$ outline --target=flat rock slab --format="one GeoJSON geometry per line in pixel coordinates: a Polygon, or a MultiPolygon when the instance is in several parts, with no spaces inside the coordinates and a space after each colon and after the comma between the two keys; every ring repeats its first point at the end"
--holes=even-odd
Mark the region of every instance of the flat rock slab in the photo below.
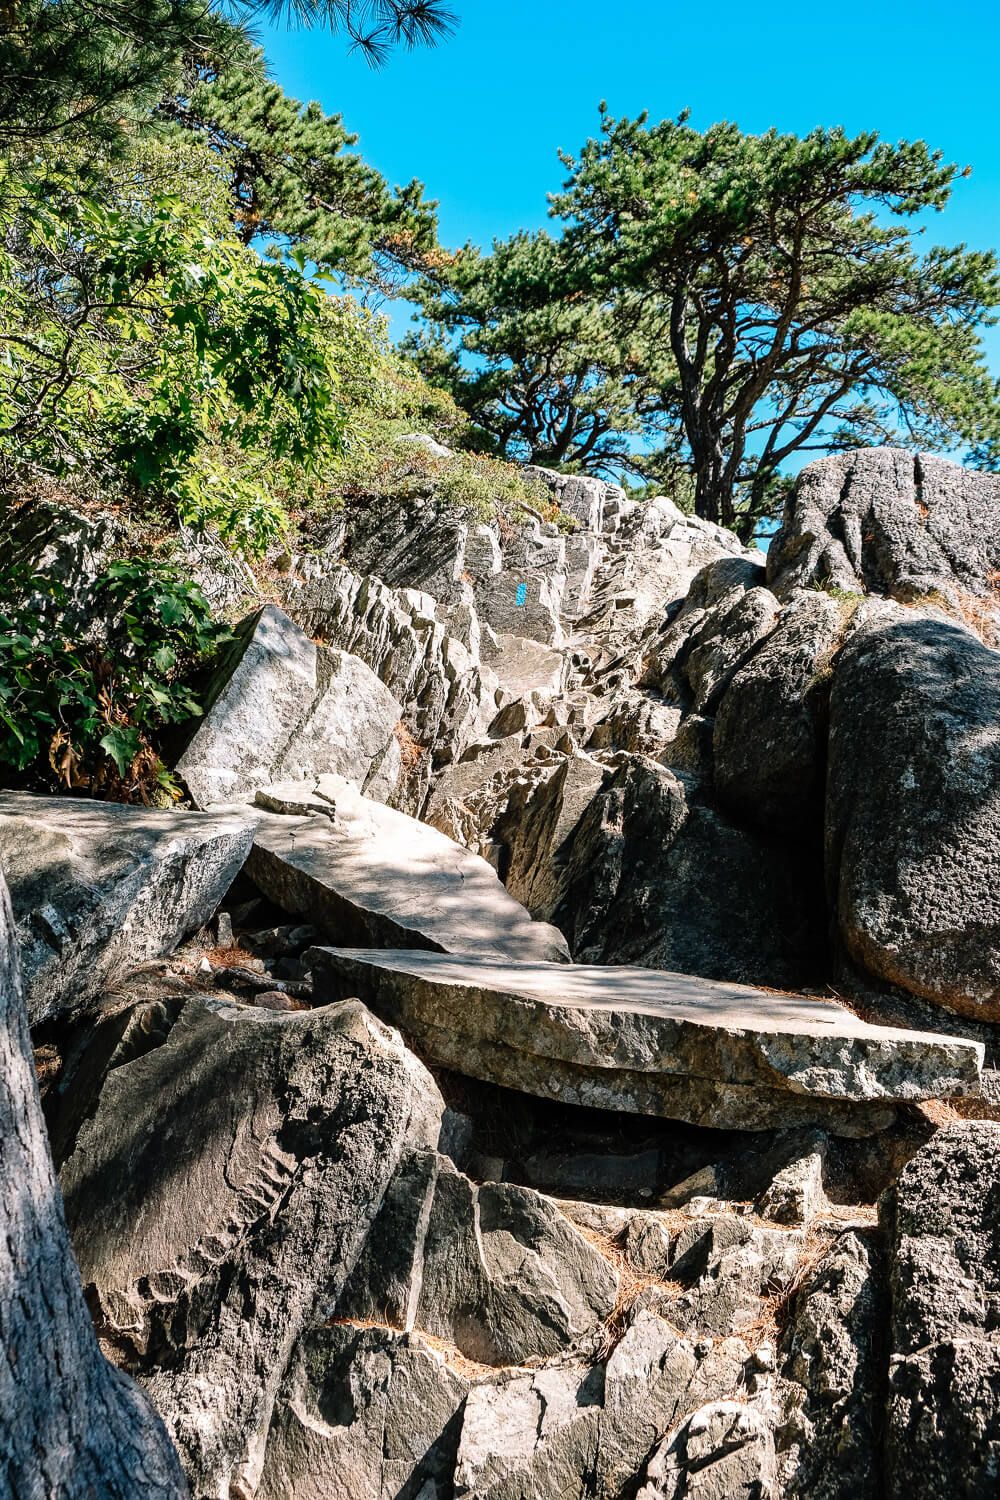
{"type": "Polygon", "coordinates": [[[509,895],[488,863],[428,825],[365,797],[341,776],[324,776],[313,782],[273,786],[258,794],[258,805],[263,811],[247,869],[260,890],[285,910],[306,917],[331,937],[345,943],[380,944],[395,949],[408,947],[542,962],[568,959],[567,945],[557,929],[535,920],[509,895]]]}
{"type": "Polygon", "coordinates": [[[91,800],[0,791],[0,865],[6,874],[14,909],[29,1019],[33,1025],[62,1015],[86,1012],[99,993],[131,966],[168,952],[211,917],[242,865],[251,845],[256,817],[248,812],[218,815],[134,807],[91,800]]]}
{"type": "Polygon", "coordinates": [[[979,1042],[871,1025],[834,1002],[638,968],[500,962],[424,953],[319,948],[309,951],[319,996],[326,1000],[356,994],[415,1039],[428,1059],[464,1074],[565,1102],[668,1117],[720,1128],[755,1129],[817,1122],[840,1134],[858,1135],[885,1127],[896,1102],[979,1094],[983,1049],[979,1042]]]}

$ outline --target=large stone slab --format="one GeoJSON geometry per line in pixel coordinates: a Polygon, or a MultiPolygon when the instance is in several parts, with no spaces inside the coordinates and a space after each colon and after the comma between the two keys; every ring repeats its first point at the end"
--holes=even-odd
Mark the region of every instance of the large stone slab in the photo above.
{"type": "Polygon", "coordinates": [[[258,803],[273,813],[263,815],[247,867],[256,884],[284,910],[306,917],[342,943],[369,943],[544,961],[568,958],[565,941],[555,928],[536,921],[508,894],[487,862],[424,823],[363,797],[344,778],[329,776],[312,783],[274,786],[259,795],[258,803]]]}
{"type": "Polygon", "coordinates": [[[319,995],[326,999],[359,994],[383,1017],[403,1027],[433,1061],[472,1076],[567,1102],[663,1116],[724,1128],[760,1129],[815,1121],[843,1134],[863,1134],[886,1124],[894,1101],[979,1093],[983,1046],[961,1039],[869,1025],[836,1003],[645,969],[552,965],[413,953],[316,948],[310,954],[319,995]]]}
{"type": "Polygon", "coordinates": [[[257,789],[273,781],[332,772],[348,777],[374,796],[387,797],[395,787],[400,769],[400,748],[394,731],[401,714],[401,704],[359,657],[318,645],[281,610],[270,604],[242,622],[209,687],[205,713],[176,766],[197,806],[252,800],[257,789]]]}
{"type": "Polygon", "coordinates": [[[241,812],[219,815],[131,807],[91,800],[0,791],[0,863],[6,871],[17,925],[29,1018],[33,1025],[70,1012],[84,1012],[99,993],[132,965],[168,952],[212,915],[246,858],[253,837],[254,817],[241,812]]]}

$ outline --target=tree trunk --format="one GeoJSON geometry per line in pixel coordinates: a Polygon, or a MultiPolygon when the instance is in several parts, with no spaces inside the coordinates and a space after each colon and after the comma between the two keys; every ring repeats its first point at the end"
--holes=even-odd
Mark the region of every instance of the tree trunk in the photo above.
{"type": "Polygon", "coordinates": [[[85,1305],[77,1267],[71,1251],[42,1114],[20,986],[12,916],[5,882],[0,874],[0,1494],[15,1500],[181,1500],[188,1493],[178,1460],[162,1424],[134,1383],[103,1358],[85,1305]]]}
{"type": "Polygon", "coordinates": [[[719,495],[714,483],[714,477],[707,468],[698,468],[695,477],[695,514],[702,519],[717,523],[719,519],[719,495]]]}

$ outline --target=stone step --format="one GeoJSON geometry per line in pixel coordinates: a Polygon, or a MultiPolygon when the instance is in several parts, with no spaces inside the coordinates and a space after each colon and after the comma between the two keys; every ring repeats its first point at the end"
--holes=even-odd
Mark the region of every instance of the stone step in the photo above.
{"type": "Polygon", "coordinates": [[[331,775],[300,783],[282,783],[259,791],[255,811],[259,822],[246,870],[260,890],[279,907],[316,925],[327,939],[469,953],[522,960],[569,960],[567,943],[555,927],[533,920],[523,906],[510,895],[486,861],[428,825],[361,795],[346,779],[331,775]]]}
{"type": "Polygon", "coordinates": [[[890,1124],[896,1102],[979,1094],[984,1047],[970,1040],[868,1024],[837,1002],[648,969],[502,961],[462,954],[315,948],[308,953],[320,1002],[358,995],[386,1020],[402,1028],[429,1061],[473,1077],[564,1102],[671,1118],[726,1129],[759,1129],[815,1123],[842,1135],[867,1135],[890,1124]]]}

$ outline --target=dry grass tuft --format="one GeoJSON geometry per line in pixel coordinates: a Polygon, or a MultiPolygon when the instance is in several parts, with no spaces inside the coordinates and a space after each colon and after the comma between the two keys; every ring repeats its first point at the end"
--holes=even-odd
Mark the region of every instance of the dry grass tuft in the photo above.
{"type": "Polygon", "coordinates": [[[401,720],[396,723],[393,732],[400,748],[401,764],[404,775],[410,775],[427,752],[427,747],[419,743],[414,737],[406,724],[401,720]]]}
{"type": "Polygon", "coordinates": [[[764,1343],[771,1343],[776,1349],[789,1324],[798,1294],[829,1250],[836,1237],[832,1232],[809,1231],[794,1274],[789,1282],[762,1298],[760,1314],[752,1323],[737,1331],[752,1353],[764,1343]]]}
{"type": "MultiPolygon", "coordinates": [[[[600,1343],[600,1358],[608,1358],[627,1330],[633,1306],[640,1295],[651,1288],[675,1298],[685,1290],[682,1283],[666,1278],[658,1278],[638,1269],[629,1259],[624,1248],[624,1232],[613,1236],[594,1231],[572,1221],[579,1234],[590,1243],[614,1269],[618,1277],[618,1291],[614,1306],[604,1321],[600,1343]]],[[[686,1216],[680,1215],[685,1222],[691,1222],[686,1216]]],[[[665,1220],[668,1215],[657,1215],[665,1220]]]]}
{"type": "Polygon", "coordinates": [[[456,1373],[470,1380],[502,1374],[530,1373],[544,1363],[544,1359],[530,1360],[520,1365],[494,1366],[475,1361],[462,1354],[458,1347],[449,1341],[417,1328],[407,1330],[389,1321],[340,1317],[333,1317],[326,1322],[327,1327],[341,1326],[361,1331],[374,1330],[391,1333],[400,1337],[407,1336],[441,1356],[447,1366],[456,1373]]]}
{"type": "Polygon", "coordinates": [[[982,1119],[1000,1121],[1000,1104],[981,1097],[930,1100],[919,1103],[916,1107],[938,1128],[965,1120],[982,1119]]]}
{"type": "Polygon", "coordinates": [[[204,956],[214,967],[239,967],[246,968],[257,961],[258,956],[238,943],[209,949],[205,951],[204,956]]]}

